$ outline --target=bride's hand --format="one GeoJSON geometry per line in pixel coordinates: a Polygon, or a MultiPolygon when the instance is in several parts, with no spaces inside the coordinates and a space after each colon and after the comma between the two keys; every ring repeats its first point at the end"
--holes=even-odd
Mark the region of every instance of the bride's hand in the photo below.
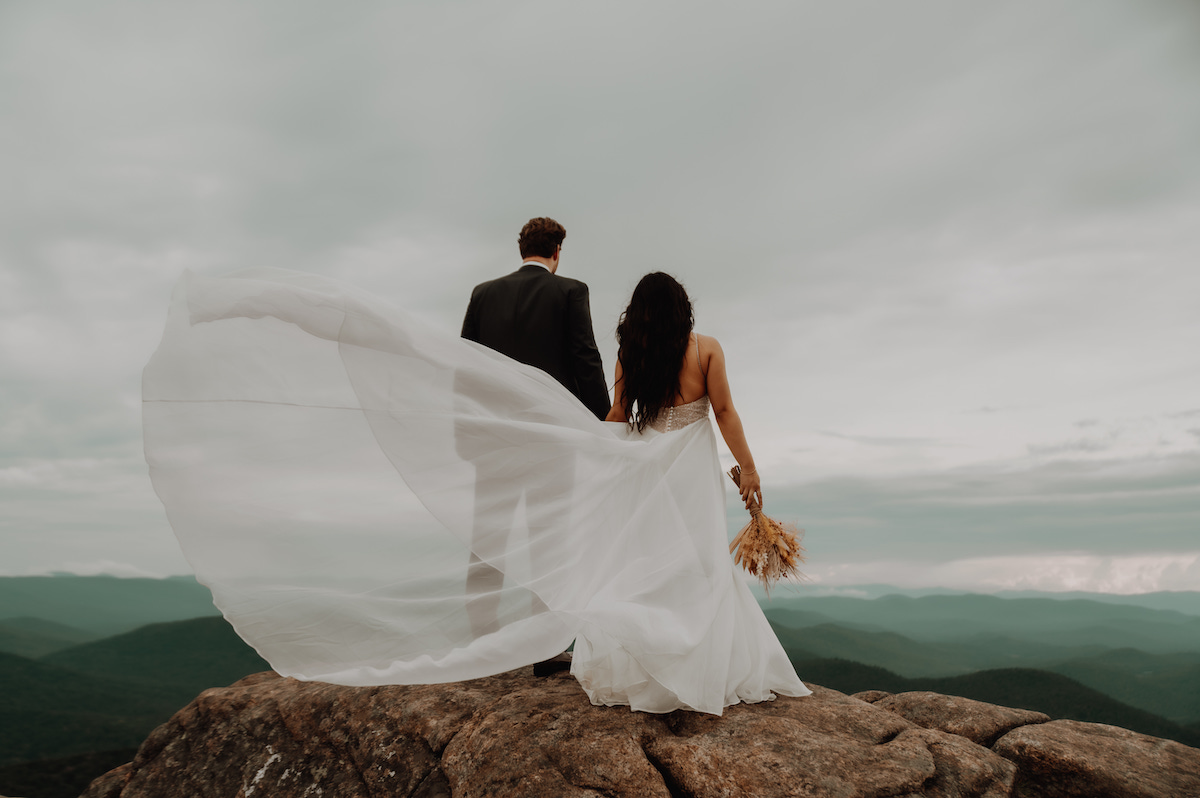
{"type": "Polygon", "coordinates": [[[762,499],[761,482],[757,469],[749,472],[742,470],[740,477],[740,493],[747,509],[748,510],[752,500],[756,501],[762,507],[762,499]]]}

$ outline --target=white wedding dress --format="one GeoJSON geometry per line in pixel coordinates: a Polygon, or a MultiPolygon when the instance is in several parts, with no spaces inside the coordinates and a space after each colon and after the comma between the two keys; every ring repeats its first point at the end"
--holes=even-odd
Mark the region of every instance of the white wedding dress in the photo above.
{"type": "Polygon", "coordinates": [[[723,482],[706,405],[677,407],[672,431],[631,434],[626,425],[600,422],[555,379],[488,349],[423,324],[406,313],[330,280],[300,273],[264,269],[211,280],[185,276],[175,292],[163,341],[143,373],[144,435],[150,474],[186,557],[236,630],[282,675],[354,685],[450,682],[498,673],[550,657],[575,642],[572,671],[593,702],[655,712],[686,709],[719,714],[730,704],[808,694],[728,554],[723,482]],[[472,559],[503,575],[501,584],[467,590],[472,559]],[[481,628],[471,613],[481,600],[493,609],[494,622],[481,628]]]}

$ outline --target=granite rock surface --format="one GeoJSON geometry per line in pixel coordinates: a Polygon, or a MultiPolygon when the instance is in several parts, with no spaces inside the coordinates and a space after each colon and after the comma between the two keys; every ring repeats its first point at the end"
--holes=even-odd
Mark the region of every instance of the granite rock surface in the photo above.
{"type": "Polygon", "coordinates": [[[865,701],[814,685],[812,696],[730,707],[722,717],[680,711],[663,715],[630,712],[627,708],[592,706],[569,673],[535,679],[530,667],[482,679],[452,684],[356,688],[282,678],[271,672],[253,675],[226,688],[208,689],[147,738],[134,760],[93,781],[83,798],[156,798],[181,797],[362,798],[381,796],[480,798],[707,796],[895,796],[941,798],[1024,796],[1200,796],[1200,750],[1104,725],[1046,720],[1046,716],[933,693],[886,694],[873,691],[865,701]]]}

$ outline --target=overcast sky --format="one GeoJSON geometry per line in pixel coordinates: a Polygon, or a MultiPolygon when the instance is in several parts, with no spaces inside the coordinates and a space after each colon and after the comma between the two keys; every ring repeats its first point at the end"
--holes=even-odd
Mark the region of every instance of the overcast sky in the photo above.
{"type": "Polygon", "coordinates": [[[529,216],[552,215],[569,229],[560,273],[587,281],[606,370],[612,371],[615,321],[639,275],[656,268],[677,274],[695,299],[698,329],[723,341],[736,399],[766,484],[767,510],[806,527],[810,574],[818,583],[1133,591],[1200,588],[1200,4],[1168,1],[731,3],[379,2],[8,2],[0,15],[0,573],[89,572],[164,574],[187,572],[146,475],[140,440],[140,370],[159,341],[171,287],[186,268],[206,275],[265,265],[336,275],[455,330],[473,284],[516,268],[515,234],[529,216]]]}

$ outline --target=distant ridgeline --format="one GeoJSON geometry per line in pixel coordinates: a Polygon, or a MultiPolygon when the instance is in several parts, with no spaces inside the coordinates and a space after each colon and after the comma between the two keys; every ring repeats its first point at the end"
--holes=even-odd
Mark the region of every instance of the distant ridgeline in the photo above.
{"type": "MultiPolygon", "coordinates": [[[[1044,712],[1052,717],[1112,724],[1200,747],[1200,593],[1153,594],[1142,596],[1001,597],[978,595],[884,595],[879,585],[863,589],[872,599],[776,592],[763,606],[803,680],[844,692],[928,690],[1044,712]]],[[[91,778],[105,771],[201,691],[269,667],[216,613],[208,590],[189,577],[159,580],[61,576],[57,577],[0,577],[0,795],[77,796],[91,778]]]]}
{"type": "Polygon", "coordinates": [[[7,642],[9,634],[36,636],[40,632],[53,638],[70,633],[61,628],[66,627],[93,639],[132,630],[145,624],[217,615],[210,592],[189,575],[163,579],[60,575],[56,576],[0,577],[0,651],[12,651],[7,642]]]}
{"type": "Polygon", "coordinates": [[[1004,598],[974,594],[911,596],[890,595],[874,599],[780,596],[765,604],[765,610],[802,678],[848,693],[871,689],[891,691],[932,690],[1015,707],[1036,709],[1057,717],[1108,723],[1200,746],[1200,614],[1146,606],[1200,607],[1200,594],[1190,592],[1129,597],[1143,606],[1113,603],[1120,597],[1054,599],[1050,598],[1004,598]]]}

